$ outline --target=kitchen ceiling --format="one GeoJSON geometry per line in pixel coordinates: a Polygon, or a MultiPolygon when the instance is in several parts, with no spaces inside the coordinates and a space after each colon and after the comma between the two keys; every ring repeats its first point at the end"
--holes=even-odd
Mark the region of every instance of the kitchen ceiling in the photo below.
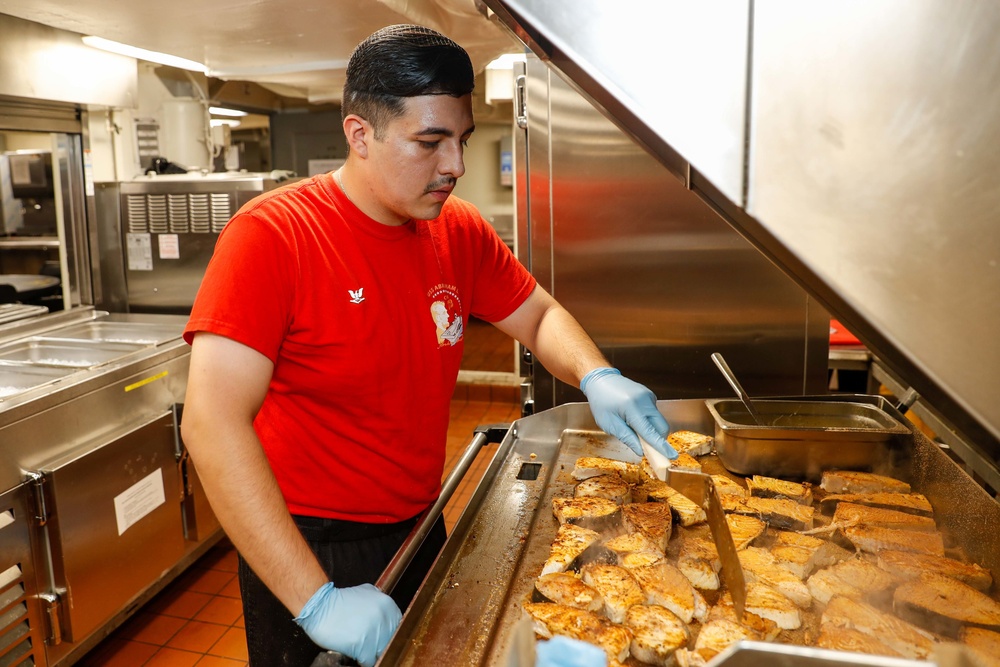
{"type": "Polygon", "coordinates": [[[481,0],[311,0],[303,3],[280,0],[193,0],[113,2],[106,0],[0,0],[0,13],[85,35],[92,35],[149,50],[166,53],[202,63],[208,68],[208,76],[224,80],[255,82],[283,96],[303,98],[312,103],[339,102],[347,60],[356,44],[380,27],[397,23],[416,23],[435,28],[464,46],[469,52],[477,72],[502,52],[518,52],[521,48],[495,20],[487,19],[481,0]]]}

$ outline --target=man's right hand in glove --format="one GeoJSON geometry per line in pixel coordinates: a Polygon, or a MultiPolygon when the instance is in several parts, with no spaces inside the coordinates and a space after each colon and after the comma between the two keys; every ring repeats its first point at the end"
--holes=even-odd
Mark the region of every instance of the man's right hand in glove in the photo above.
{"type": "Polygon", "coordinates": [[[371,584],[339,589],[331,582],[322,586],[308,601],[294,620],[307,634],[314,643],[326,649],[336,651],[354,659],[363,667],[372,667],[384,650],[399,624],[402,614],[393,600],[371,584]]]}

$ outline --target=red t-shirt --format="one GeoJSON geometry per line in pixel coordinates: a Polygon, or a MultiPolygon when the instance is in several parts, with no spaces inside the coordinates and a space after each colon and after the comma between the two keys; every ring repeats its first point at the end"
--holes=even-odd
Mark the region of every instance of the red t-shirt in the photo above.
{"type": "Polygon", "coordinates": [[[200,288],[184,336],[189,343],[200,330],[222,335],[259,351],[275,363],[270,385],[254,426],[291,513],[375,523],[399,521],[418,514],[438,496],[444,463],[449,409],[463,350],[462,328],[471,314],[491,322],[508,317],[530,294],[536,283],[471,204],[450,197],[437,220],[409,222],[399,227],[383,225],[361,213],[324,174],[285,186],[256,198],[240,209],[222,232],[200,288]]]}

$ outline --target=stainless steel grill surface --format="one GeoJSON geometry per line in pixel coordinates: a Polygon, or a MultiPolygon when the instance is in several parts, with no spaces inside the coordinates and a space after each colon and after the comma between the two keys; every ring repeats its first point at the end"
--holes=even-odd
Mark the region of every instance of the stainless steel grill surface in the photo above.
{"type": "MultiPolygon", "coordinates": [[[[576,458],[590,454],[635,461],[633,453],[598,430],[586,404],[566,404],[515,422],[494,457],[482,481],[439,558],[407,612],[381,663],[385,665],[507,665],[507,652],[515,640],[515,626],[523,616],[521,603],[530,595],[558,526],[551,509],[553,497],[572,495],[574,481],[571,476],[576,458]]],[[[995,579],[1000,569],[1000,506],[933,443],[905,422],[909,434],[900,437],[898,454],[872,471],[892,475],[908,481],[916,492],[924,493],[934,506],[936,520],[949,546],[992,571],[995,579]]],[[[673,428],[713,433],[714,421],[703,400],[660,401],[659,407],[673,428]]],[[[822,654],[827,664],[858,664],[860,655],[795,647],[796,665],[822,654]],[[844,659],[830,662],[830,655],[844,659]]],[[[788,645],[754,647],[754,652],[775,658],[788,653],[788,645]]],[[[707,473],[723,469],[714,455],[705,462],[707,473]]]]}

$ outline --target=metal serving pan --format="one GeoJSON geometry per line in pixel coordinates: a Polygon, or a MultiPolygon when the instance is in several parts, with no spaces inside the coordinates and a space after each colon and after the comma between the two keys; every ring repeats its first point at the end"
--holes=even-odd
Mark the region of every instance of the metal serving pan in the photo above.
{"type": "Polygon", "coordinates": [[[715,422],[716,451],[726,470],[743,475],[765,475],[786,478],[818,480],[823,470],[835,468],[859,470],[887,470],[896,467],[895,455],[901,438],[909,435],[909,430],[902,422],[901,414],[883,397],[862,395],[758,399],[753,401],[763,423],[757,424],[740,400],[734,399],[712,399],[704,401],[715,422]]]}
{"type": "Polygon", "coordinates": [[[43,314],[48,312],[48,308],[41,306],[36,306],[20,304],[0,304],[0,324],[16,321],[43,314]]]}
{"type": "Polygon", "coordinates": [[[82,369],[95,367],[118,359],[146,347],[141,345],[117,343],[101,343],[52,339],[34,337],[12,344],[0,347],[0,362],[41,366],[82,369]]]}
{"type": "Polygon", "coordinates": [[[74,372],[74,369],[66,369],[42,367],[4,366],[0,365],[0,400],[11,397],[24,392],[53,382],[74,372]]]}
{"type": "Polygon", "coordinates": [[[177,325],[166,325],[132,322],[114,322],[94,321],[79,325],[56,330],[46,336],[51,339],[81,340],[120,343],[128,343],[144,345],[156,345],[179,338],[183,331],[183,324],[177,325]]]}

